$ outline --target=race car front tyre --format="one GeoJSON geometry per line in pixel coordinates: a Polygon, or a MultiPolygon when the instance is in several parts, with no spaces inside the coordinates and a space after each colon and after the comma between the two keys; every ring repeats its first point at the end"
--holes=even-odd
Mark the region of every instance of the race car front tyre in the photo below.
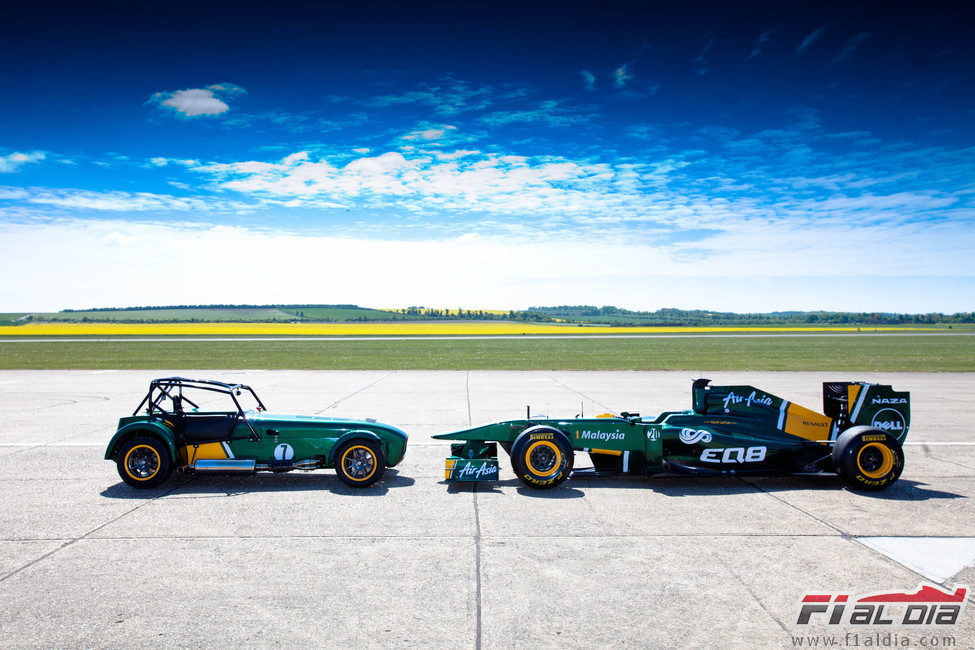
{"type": "Polygon", "coordinates": [[[530,487],[540,489],[552,489],[567,479],[573,468],[574,458],[573,448],[565,434],[554,428],[540,425],[526,429],[514,441],[510,453],[513,471],[521,482],[530,487]]]}
{"type": "Polygon", "coordinates": [[[857,426],[844,431],[837,439],[833,452],[833,464],[841,479],[850,489],[870,491],[885,489],[894,483],[902,473],[904,466],[904,455],[900,443],[890,434],[882,430],[866,426],[857,426]]]}
{"type": "Polygon", "coordinates": [[[165,481],[169,476],[172,470],[172,463],[165,445],[158,438],[147,436],[139,436],[131,439],[122,444],[116,454],[117,471],[124,482],[137,489],[145,489],[154,487],[165,481]]]}
{"type": "Polygon", "coordinates": [[[383,452],[379,443],[373,440],[357,439],[344,443],[337,451],[335,457],[335,468],[339,478],[342,482],[351,487],[361,488],[370,486],[382,478],[386,468],[386,462],[383,452]]]}

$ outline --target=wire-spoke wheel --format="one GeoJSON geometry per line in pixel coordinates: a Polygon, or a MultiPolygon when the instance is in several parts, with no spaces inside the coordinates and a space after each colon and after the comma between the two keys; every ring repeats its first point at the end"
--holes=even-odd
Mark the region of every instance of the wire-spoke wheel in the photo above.
{"type": "Polygon", "coordinates": [[[156,486],[167,479],[171,471],[172,465],[167,449],[157,438],[143,437],[136,437],[126,442],[119,448],[116,458],[118,473],[124,482],[136,488],[148,488],[156,486]]]}
{"type": "Polygon", "coordinates": [[[362,439],[347,442],[337,451],[335,465],[338,476],[345,484],[355,487],[366,487],[378,481],[385,472],[386,464],[380,445],[376,441],[362,439]]]}

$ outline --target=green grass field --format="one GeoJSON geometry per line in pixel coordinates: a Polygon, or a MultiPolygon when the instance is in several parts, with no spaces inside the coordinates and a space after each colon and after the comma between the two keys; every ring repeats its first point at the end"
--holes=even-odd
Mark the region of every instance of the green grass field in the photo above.
{"type": "Polygon", "coordinates": [[[654,338],[433,340],[420,338],[407,340],[303,341],[188,341],[176,339],[156,342],[129,340],[62,342],[40,340],[0,343],[0,369],[156,369],[501,369],[660,370],[755,370],[875,372],[884,371],[975,372],[975,336],[959,335],[929,335],[789,337],[654,338]]]}
{"type": "Polygon", "coordinates": [[[17,313],[0,313],[0,325],[14,325],[18,319],[23,317],[27,315],[27,314],[23,312],[17,313]]]}
{"type": "Polygon", "coordinates": [[[292,315],[276,308],[216,308],[101,310],[41,313],[33,314],[36,321],[56,321],[79,322],[83,321],[106,322],[156,322],[163,321],[228,322],[289,321],[293,319],[292,315]]]}

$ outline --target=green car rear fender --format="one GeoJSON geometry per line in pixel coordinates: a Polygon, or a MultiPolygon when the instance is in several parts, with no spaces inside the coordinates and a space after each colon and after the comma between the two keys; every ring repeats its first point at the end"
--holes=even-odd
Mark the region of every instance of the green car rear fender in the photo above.
{"type": "Polygon", "coordinates": [[[105,455],[105,460],[113,460],[117,450],[128,439],[138,436],[148,436],[155,437],[163,441],[169,453],[170,459],[173,463],[177,462],[175,438],[173,430],[161,422],[155,421],[137,421],[125,425],[119,428],[108,444],[105,455]]]}

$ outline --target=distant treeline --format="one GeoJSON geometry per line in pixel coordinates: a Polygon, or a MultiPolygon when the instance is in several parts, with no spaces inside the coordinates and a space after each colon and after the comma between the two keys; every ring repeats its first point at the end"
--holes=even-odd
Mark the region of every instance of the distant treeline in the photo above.
{"type": "Polygon", "coordinates": [[[60,313],[99,312],[107,312],[144,311],[206,309],[268,309],[283,308],[287,309],[320,308],[364,309],[356,305],[348,304],[309,304],[279,305],[233,304],[209,304],[205,305],[186,305],[152,306],[116,307],[104,307],[85,309],[63,309],[60,313]]]}
{"type": "Polygon", "coordinates": [[[680,326],[719,325],[770,325],[815,324],[877,325],[942,324],[975,324],[975,312],[966,312],[951,314],[936,313],[916,314],[877,312],[778,311],[766,313],[742,313],[666,308],[653,311],[634,311],[611,306],[600,307],[588,305],[571,306],[564,305],[553,307],[533,307],[530,311],[562,320],[607,324],[638,324],[680,326]]]}
{"type": "Polygon", "coordinates": [[[57,314],[39,314],[23,317],[19,324],[32,320],[90,322],[94,321],[111,322],[112,318],[96,317],[96,312],[122,312],[186,310],[187,314],[169,315],[159,319],[119,318],[128,322],[202,322],[225,321],[248,322],[277,322],[290,318],[305,322],[355,322],[429,320],[501,321],[615,325],[690,326],[803,325],[894,325],[975,324],[975,312],[914,314],[879,312],[778,311],[766,313],[743,313],[667,308],[650,311],[635,311],[613,306],[565,305],[504,311],[488,310],[442,309],[413,306],[403,309],[381,310],[360,307],[354,304],[210,304],[130,307],[113,307],[81,310],[65,309],[58,313],[77,315],[70,318],[59,318],[57,314]],[[287,313],[263,318],[256,314],[222,314],[218,317],[199,312],[204,310],[279,310],[287,313]]]}

